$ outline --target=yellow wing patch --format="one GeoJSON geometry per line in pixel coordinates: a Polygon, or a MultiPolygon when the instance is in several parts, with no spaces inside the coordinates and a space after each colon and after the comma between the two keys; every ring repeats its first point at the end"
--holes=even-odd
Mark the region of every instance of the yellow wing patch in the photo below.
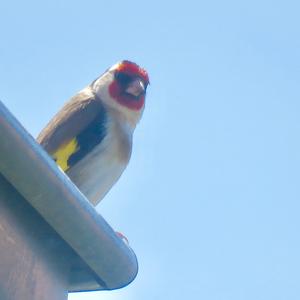
{"type": "Polygon", "coordinates": [[[76,138],[73,139],[59,147],[55,152],[51,154],[51,155],[56,162],[61,168],[63,171],[67,171],[69,169],[68,160],[70,156],[78,150],[78,144],[76,138]]]}

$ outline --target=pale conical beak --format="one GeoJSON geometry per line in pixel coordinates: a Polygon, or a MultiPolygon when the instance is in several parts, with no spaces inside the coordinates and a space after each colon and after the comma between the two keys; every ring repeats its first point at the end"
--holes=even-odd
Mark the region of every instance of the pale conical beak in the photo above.
{"type": "Polygon", "coordinates": [[[142,80],[140,79],[135,79],[129,84],[125,91],[126,91],[126,93],[130,94],[136,97],[140,96],[140,95],[145,93],[145,86],[142,80]]]}

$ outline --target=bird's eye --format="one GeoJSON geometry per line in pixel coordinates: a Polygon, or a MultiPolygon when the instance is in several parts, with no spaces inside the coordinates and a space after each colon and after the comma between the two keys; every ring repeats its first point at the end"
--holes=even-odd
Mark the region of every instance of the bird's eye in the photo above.
{"type": "Polygon", "coordinates": [[[122,85],[126,86],[127,85],[132,81],[132,77],[129,75],[124,73],[118,72],[117,72],[115,76],[116,80],[122,85]]]}

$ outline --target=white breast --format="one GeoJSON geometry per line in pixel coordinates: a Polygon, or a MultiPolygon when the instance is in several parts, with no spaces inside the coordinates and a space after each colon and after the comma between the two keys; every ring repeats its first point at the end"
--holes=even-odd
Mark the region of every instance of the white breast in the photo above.
{"type": "Polygon", "coordinates": [[[128,130],[128,128],[114,120],[109,120],[107,127],[107,134],[100,144],[95,147],[89,154],[70,169],[67,173],[70,178],[87,198],[95,205],[99,203],[121,175],[126,167],[130,158],[132,143],[132,130],[128,130]]]}

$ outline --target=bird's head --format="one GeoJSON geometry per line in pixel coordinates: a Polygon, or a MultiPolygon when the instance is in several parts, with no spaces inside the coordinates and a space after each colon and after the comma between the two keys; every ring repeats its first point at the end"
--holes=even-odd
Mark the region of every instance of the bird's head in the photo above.
{"type": "Polygon", "coordinates": [[[149,83],[149,78],[147,72],[142,68],[136,64],[127,60],[124,60],[114,65],[109,69],[93,83],[93,88],[96,94],[105,105],[122,113],[135,124],[141,117],[145,104],[145,99],[147,87],[149,83]]]}

